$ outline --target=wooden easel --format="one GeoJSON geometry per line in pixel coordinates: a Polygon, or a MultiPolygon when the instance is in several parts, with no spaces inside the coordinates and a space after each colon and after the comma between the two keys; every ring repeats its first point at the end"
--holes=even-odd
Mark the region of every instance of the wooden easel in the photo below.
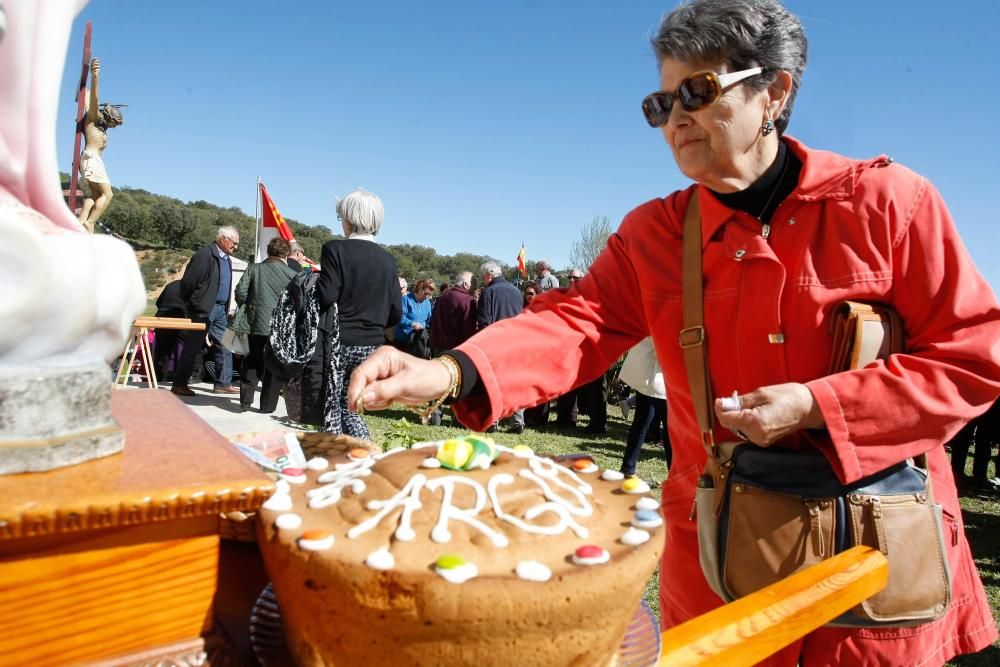
{"type": "Polygon", "coordinates": [[[77,203],[80,156],[85,114],[85,106],[91,54],[92,23],[88,21],[85,28],[84,44],[82,68],[77,91],[77,99],[78,105],[76,119],[76,129],[68,198],[68,206],[72,213],[77,216],[77,203]]]}
{"type": "Polygon", "coordinates": [[[150,329],[184,330],[193,331],[204,331],[207,326],[203,323],[196,322],[183,318],[173,318],[146,316],[141,316],[134,321],[132,327],[132,335],[124,350],[115,380],[115,388],[123,388],[127,386],[131,369],[137,355],[141,354],[147,375],[147,381],[150,388],[156,389],[158,386],[153,359],[148,340],[148,333],[150,329]]]}

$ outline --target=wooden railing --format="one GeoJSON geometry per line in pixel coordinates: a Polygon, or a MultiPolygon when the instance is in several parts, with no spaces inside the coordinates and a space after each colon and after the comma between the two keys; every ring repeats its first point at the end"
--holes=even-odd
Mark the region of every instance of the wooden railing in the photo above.
{"type": "Polygon", "coordinates": [[[660,667],[672,667],[690,665],[725,665],[731,667],[755,664],[840,615],[885,587],[888,576],[888,562],[878,550],[858,546],[759,591],[664,632],[660,667]]]}

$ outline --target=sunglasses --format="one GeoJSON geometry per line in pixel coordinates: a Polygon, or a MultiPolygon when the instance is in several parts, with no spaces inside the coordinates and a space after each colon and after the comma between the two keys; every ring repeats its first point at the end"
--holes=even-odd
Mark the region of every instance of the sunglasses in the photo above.
{"type": "Polygon", "coordinates": [[[679,101],[683,109],[690,112],[704,108],[717,101],[725,90],[750,77],[763,72],[762,66],[721,75],[708,70],[697,72],[685,78],[674,92],[658,91],[647,96],[642,103],[643,113],[649,125],[656,128],[667,124],[675,101],[679,101]]]}
{"type": "Polygon", "coordinates": [[[568,276],[568,278],[570,281],[574,281],[582,279],[582,276],[568,276]]]}

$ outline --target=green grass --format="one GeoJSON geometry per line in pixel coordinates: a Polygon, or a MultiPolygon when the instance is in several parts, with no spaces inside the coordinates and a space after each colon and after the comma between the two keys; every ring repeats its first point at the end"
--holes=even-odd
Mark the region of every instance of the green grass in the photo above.
{"type": "MultiPolygon", "coordinates": [[[[618,409],[609,405],[608,434],[600,436],[587,434],[581,429],[558,428],[551,424],[545,429],[528,428],[520,435],[506,433],[503,427],[493,436],[498,443],[508,446],[525,443],[537,451],[558,454],[584,452],[590,454],[602,468],[619,469],[629,426],[618,415],[618,409]]],[[[966,531],[976,563],[984,584],[994,618],[1000,620],[1000,496],[993,494],[963,496],[961,500],[966,531]]],[[[400,418],[412,423],[409,428],[416,440],[436,440],[467,432],[446,411],[442,427],[422,426],[415,415],[403,409],[365,414],[374,442],[381,443],[397,430],[400,418]]],[[[652,493],[659,500],[660,485],[667,475],[667,469],[660,446],[645,444],[641,452],[637,472],[645,480],[657,483],[652,493]]],[[[1000,641],[980,653],[956,658],[951,664],[966,667],[990,667],[1000,664],[1000,641]]],[[[657,571],[647,584],[643,597],[659,616],[659,580],[657,571]]]]}

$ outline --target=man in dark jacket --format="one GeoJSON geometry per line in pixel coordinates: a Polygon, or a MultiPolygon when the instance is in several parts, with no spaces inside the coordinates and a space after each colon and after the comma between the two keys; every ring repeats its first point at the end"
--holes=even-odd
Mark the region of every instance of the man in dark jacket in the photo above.
{"type": "MultiPolygon", "coordinates": [[[[455,284],[442,292],[435,303],[429,323],[429,342],[432,356],[436,357],[464,342],[477,331],[477,302],[470,292],[472,285],[472,272],[465,271],[458,274],[455,279],[455,284]]],[[[438,426],[441,422],[442,412],[439,408],[431,416],[431,423],[438,426]]]]}
{"type": "Polygon", "coordinates": [[[430,345],[434,357],[463,343],[477,331],[477,304],[470,292],[472,284],[472,273],[467,271],[457,274],[454,285],[445,291],[437,300],[430,319],[430,345]]]}
{"type": "MultiPolygon", "coordinates": [[[[520,313],[523,308],[523,298],[519,289],[503,278],[499,265],[493,261],[488,261],[481,266],[480,271],[481,279],[484,286],[478,305],[478,328],[482,329],[489,325],[501,320],[512,317],[520,313]]],[[[510,431],[519,434],[524,431],[524,409],[519,409],[511,415],[510,431]]],[[[486,431],[491,432],[496,430],[496,423],[486,431]]]]}
{"type": "MultiPolygon", "coordinates": [[[[240,389],[232,386],[232,353],[221,347],[221,340],[228,322],[228,313],[232,290],[232,267],[229,255],[239,247],[239,233],[234,227],[226,226],[218,228],[215,241],[197,251],[190,261],[181,280],[181,294],[189,319],[207,324],[208,337],[215,363],[215,386],[212,393],[225,394],[238,394],[240,389]]],[[[188,385],[195,358],[206,340],[202,332],[191,332],[185,339],[185,344],[175,370],[175,380],[171,390],[175,394],[186,396],[195,395],[188,385]]]]}

